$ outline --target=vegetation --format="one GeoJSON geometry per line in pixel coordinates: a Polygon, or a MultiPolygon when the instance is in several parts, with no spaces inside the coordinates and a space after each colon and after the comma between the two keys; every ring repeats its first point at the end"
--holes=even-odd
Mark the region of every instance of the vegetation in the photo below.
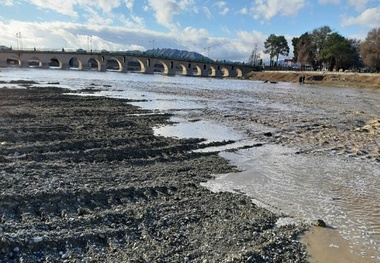
{"type": "MultiPolygon", "coordinates": [[[[376,28],[371,30],[364,41],[347,38],[331,30],[327,25],[314,29],[310,32],[306,32],[298,37],[294,37],[291,41],[294,51],[293,61],[301,64],[301,67],[310,67],[315,70],[327,70],[331,71],[336,70],[350,70],[354,71],[363,70],[371,71],[373,69],[380,73],[380,28],[376,28]]],[[[289,53],[289,47],[287,41],[284,36],[278,36],[271,34],[264,43],[264,53],[269,55],[271,63],[271,68],[278,66],[278,60],[280,55],[287,56],[289,53]]]]}
{"type": "Polygon", "coordinates": [[[360,53],[364,63],[366,66],[375,68],[376,72],[380,72],[380,28],[375,28],[370,31],[367,36],[365,40],[360,47],[360,53]]]}
{"type": "Polygon", "coordinates": [[[288,43],[284,36],[277,36],[273,34],[271,34],[267,39],[264,44],[265,49],[264,52],[265,53],[270,55],[271,66],[273,66],[273,58],[276,57],[276,66],[278,63],[279,55],[282,55],[287,56],[289,53],[289,48],[288,43]]]}

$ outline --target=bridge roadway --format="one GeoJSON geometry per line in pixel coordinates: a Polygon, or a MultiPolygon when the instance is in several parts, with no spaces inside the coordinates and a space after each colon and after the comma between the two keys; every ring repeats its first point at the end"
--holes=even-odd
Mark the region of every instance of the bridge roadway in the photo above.
{"type": "Polygon", "coordinates": [[[93,70],[104,71],[111,69],[123,72],[127,72],[131,71],[151,74],[155,72],[161,72],[165,75],[176,75],[223,78],[224,77],[241,77],[253,70],[252,66],[244,64],[206,61],[194,60],[195,61],[169,58],[147,56],[145,55],[136,55],[126,52],[88,52],[84,51],[80,52],[54,51],[22,50],[0,50],[0,67],[5,67],[14,66],[24,68],[31,67],[47,69],[52,67],[62,69],[66,69],[75,68],[79,70],[93,70]]]}

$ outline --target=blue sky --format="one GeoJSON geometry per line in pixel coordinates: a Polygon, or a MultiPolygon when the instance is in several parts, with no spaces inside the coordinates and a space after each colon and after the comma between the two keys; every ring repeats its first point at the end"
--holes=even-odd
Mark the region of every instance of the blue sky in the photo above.
{"type": "MultiPolygon", "coordinates": [[[[145,50],[153,48],[174,48],[191,51],[195,51],[208,56],[213,59],[237,61],[247,61],[255,45],[260,53],[263,49],[263,43],[270,34],[283,35],[288,41],[292,52],[291,39],[321,26],[328,26],[334,31],[346,37],[363,39],[372,28],[380,27],[380,0],[226,0],[222,1],[200,0],[27,0],[0,0],[0,45],[24,48],[65,49],[124,50],[145,50]],[[21,35],[20,39],[15,35],[21,35]]],[[[262,59],[266,60],[266,55],[261,54],[262,59]]]]}

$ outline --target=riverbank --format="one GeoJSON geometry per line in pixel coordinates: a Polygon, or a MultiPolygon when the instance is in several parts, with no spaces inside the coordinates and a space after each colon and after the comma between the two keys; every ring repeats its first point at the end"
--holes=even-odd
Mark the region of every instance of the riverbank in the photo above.
{"type": "MultiPolygon", "coordinates": [[[[278,216],[251,203],[250,199],[243,195],[227,193],[214,193],[202,187],[200,183],[211,179],[212,175],[233,171],[233,167],[215,153],[195,153],[191,150],[209,146],[200,139],[175,139],[153,135],[153,126],[171,123],[168,115],[140,109],[123,100],[65,95],[67,91],[53,87],[30,87],[26,89],[0,89],[0,190],[0,262],[72,262],[79,260],[94,262],[225,262],[308,262],[305,247],[299,239],[306,227],[290,225],[276,226],[278,216]]],[[[31,83],[21,82],[22,87],[28,87],[31,83]]]]}
{"type": "Polygon", "coordinates": [[[300,71],[262,71],[260,72],[252,72],[247,74],[246,78],[254,80],[266,81],[271,82],[284,82],[299,83],[300,77],[305,76],[305,84],[321,85],[325,86],[344,87],[378,88],[380,88],[380,74],[372,73],[331,72],[300,71]]]}

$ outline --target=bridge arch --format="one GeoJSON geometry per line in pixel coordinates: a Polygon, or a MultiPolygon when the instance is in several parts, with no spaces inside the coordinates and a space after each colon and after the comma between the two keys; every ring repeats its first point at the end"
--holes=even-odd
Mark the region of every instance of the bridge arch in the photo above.
{"type": "Polygon", "coordinates": [[[119,71],[119,72],[123,70],[123,68],[122,64],[119,60],[119,59],[113,56],[112,57],[108,57],[106,60],[106,70],[115,71],[119,71]]]}
{"type": "Polygon", "coordinates": [[[230,71],[226,66],[222,66],[224,67],[221,67],[221,73],[222,77],[230,77],[230,71]]]}
{"type": "MultiPolygon", "coordinates": [[[[69,67],[70,69],[74,69],[83,70],[83,62],[78,58],[74,56],[75,57],[70,58],[69,63],[69,67]]],[[[60,65],[60,69],[62,66],[63,65],[60,65]]]]}
{"type": "Polygon", "coordinates": [[[240,68],[236,68],[236,76],[239,77],[243,77],[243,70],[240,68]]]}
{"type": "MultiPolygon", "coordinates": [[[[146,73],[146,67],[144,63],[141,58],[137,57],[132,57],[132,58],[128,60],[127,65],[127,70],[134,72],[137,72],[146,73]]],[[[149,65],[150,61],[151,60],[147,59],[147,65],[149,65]]]]}
{"type": "Polygon", "coordinates": [[[58,57],[54,56],[55,57],[50,58],[48,65],[49,68],[57,68],[62,69],[63,67],[63,63],[58,57]]]}
{"type": "Polygon", "coordinates": [[[92,57],[88,59],[87,64],[89,70],[95,70],[100,71],[102,70],[101,63],[96,57],[92,57]]]}
{"type": "Polygon", "coordinates": [[[179,62],[178,67],[180,70],[183,76],[189,76],[193,74],[190,74],[190,72],[187,66],[183,63],[180,63],[179,62]]]}
{"type": "Polygon", "coordinates": [[[42,67],[42,62],[38,57],[34,56],[32,58],[31,56],[28,60],[28,67],[42,67]]]}
{"type": "Polygon", "coordinates": [[[7,57],[6,62],[7,66],[16,67],[21,67],[21,60],[16,56],[15,55],[7,57]]]}

